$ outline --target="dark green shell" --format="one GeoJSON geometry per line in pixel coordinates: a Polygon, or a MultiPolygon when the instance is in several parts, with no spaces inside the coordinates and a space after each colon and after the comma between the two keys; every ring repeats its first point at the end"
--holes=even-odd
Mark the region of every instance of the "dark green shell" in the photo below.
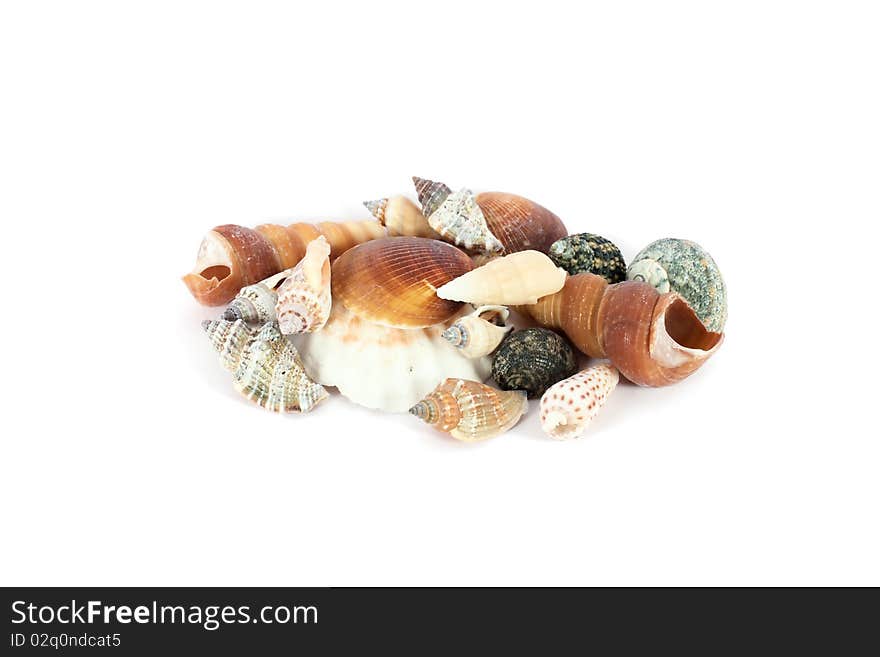
{"type": "Polygon", "coordinates": [[[603,277],[611,284],[617,283],[626,279],[626,267],[624,259],[618,247],[608,240],[598,235],[587,233],[580,233],[563,238],[553,243],[550,248],[548,254],[552,261],[558,266],[566,270],[569,274],[592,273],[603,277]]]}
{"type": "Polygon", "coordinates": [[[492,376],[502,390],[525,390],[530,398],[540,397],[550,385],[577,373],[577,360],[573,349],[567,339],[550,330],[541,328],[530,328],[510,333],[501,343],[495,353],[492,370],[492,376]]]}

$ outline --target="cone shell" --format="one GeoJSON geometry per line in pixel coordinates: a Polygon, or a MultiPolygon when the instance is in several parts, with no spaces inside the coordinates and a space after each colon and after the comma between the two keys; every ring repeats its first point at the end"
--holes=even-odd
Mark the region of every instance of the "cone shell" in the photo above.
{"type": "Polygon", "coordinates": [[[349,312],[341,302],[333,304],[330,318],[322,330],[314,333],[290,336],[300,353],[307,372],[318,382],[337,387],[342,395],[361,406],[402,414],[448,376],[483,381],[488,377],[491,370],[491,361],[488,357],[468,359],[440,336],[446,325],[440,324],[422,329],[401,329],[391,328],[366,321],[349,312]]]}
{"type": "Polygon", "coordinates": [[[505,254],[528,250],[536,250],[546,253],[552,244],[568,234],[566,227],[557,215],[540,205],[523,197],[503,192],[485,192],[477,195],[476,200],[482,211],[490,231],[503,245],[505,254]]]}
{"type": "Polygon", "coordinates": [[[559,291],[564,285],[566,278],[566,272],[558,267],[545,255],[537,251],[523,251],[492,260],[480,267],[459,277],[437,289],[437,295],[443,299],[467,302],[476,305],[515,305],[536,303],[539,298],[559,291]]]}
{"type": "Polygon", "coordinates": [[[513,330],[513,326],[503,326],[509,315],[508,309],[503,306],[481,306],[472,314],[458,320],[442,333],[442,337],[459,350],[462,355],[468,358],[477,358],[491,354],[498,346],[506,335],[513,330]]]}
{"type": "Polygon", "coordinates": [[[418,198],[422,208],[422,213],[426,218],[431,216],[443,202],[453,191],[443,183],[420,178],[413,175],[412,179],[414,184],[418,198]]]}
{"type": "Polygon", "coordinates": [[[275,311],[281,332],[285,334],[304,333],[316,331],[323,327],[329,316],[331,308],[331,287],[330,282],[331,270],[329,258],[331,247],[325,237],[321,236],[308,244],[304,258],[293,268],[278,290],[275,311]]]}
{"type": "Polygon", "coordinates": [[[372,201],[368,201],[364,203],[367,208],[387,230],[389,236],[413,236],[441,240],[441,236],[433,230],[417,205],[404,196],[398,196],[372,201]]]}
{"type": "Polygon", "coordinates": [[[567,339],[552,331],[542,328],[531,328],[513,332],[507,336],[495,352],[492,370],[492,377],[503,390],[526,390],[530,398],[540,397],[547,388],[559,381],[574,374],[577,370],[577,361],[573,350],[567,339]]]}
{"type": "Polygon", "coordinates": [[[457,439],[466,442],[475,442],[491,438],[505,432],[516,424],[528,408],[527,396],[521,391],[499,391],[478,382],[449,378],[410,409],[410,413],[457,439]]]}
{"type": "Polygon", "coordinates": [[[257,283],[297,264],[303,257],[308,243],[322,234],[331,246],[330,259],[334,259],[354,245],[386,236],[386,229],[375,220],[348,222],[323,222],[316,224],[298,223],[287,226],[264,224],[253,229],[231,224],[216,227],[205,236],[200,247],[195,266],[191,272],[183,277],[184,282],[198,302],[204,305],[217,306],[229,303],[242,287],[257,283]]]}
{"type": "Polygon", "coordinates": [[[276,318],[275,309],[277,298],[277,287],[293,272],[291,268],[253,285],[243,287],[229,305],[221,316],[223,320],[233,321],[240,319],[250,324],[256,324],[260,326],[266,323],[274,322],[276,318]]]}
{"type": "Polygon", "coordinates": [[[619,377],[617,369],[609,364],[601,364],[586,369],[551,386],[542,396],[540,404],[540,418],[542,429],[552,438],[561,440],[580,437],[598,413],[617,384],[619,377]]]}
{"type": "Polygon", "coordinates": [[[226,370],[233,372],[237,369],[247,342],[253,338],[255,331],[247,326],[245,322],[240,319],[232,321],[221,319],[216,321],[210,320],[202,321],[202,328],[207,334],[212,345],[220,356],[221,364],[226,370]]]}
{"type": "Polygon", "coordinates": [[[635,257],[627,272],[628,280],[648,282],[660,293],[676,292],[684,298],[710,331],[720,332],[724,328],[727,317],[727,299],[726,288],[718,266],[709,253],[696,243],[682,239],[666,238],[654,242],[646,247],[635,257]]]}
{"type": "Polygon", "coordinates": [[[444,242],[414,237],[397,237],[372,241],[351,249],[335,262],[332,269],[332,289],[334,301],[344,304],[351,312],[368,321],[396,328],[423,328],[444,322],[457,314],[462,306],[459,302],[438,298],[436,289],[471,269],[471,261],[463,252],[444,242]]]}
{"type": "Polygon", "coordinates": [[[490,231],[482,212],[470,190],[464,189],[450,194],[428,218],[429,225],[446,240],[469,251],[481,253],[496,253],[502,251],[503,245],[490,231]]]}
{"type": "Polygon", "coordinates": [[[626,279],[626,267],[624,259],[618,247],[608,240],[598,235],[587,233],[582,233],[566,237],[553,243],[548,252],[550,259],[558,266],[566,270],[569,274],[592,273],[603,277],[611,284],[620,282],[626,279]]]}

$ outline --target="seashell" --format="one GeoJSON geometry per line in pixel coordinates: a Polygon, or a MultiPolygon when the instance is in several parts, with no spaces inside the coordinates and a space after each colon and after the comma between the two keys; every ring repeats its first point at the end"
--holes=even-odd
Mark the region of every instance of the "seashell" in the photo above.
{"type": "Polygon", "coordinates": [[[482,381],[488,377],[491,370],[491,360],[487,357],[471,359],[465,357],[440,336],[446,325],[441,324],[422,329],[395,329],[365,321],[347,310],[342,303],[335,302],[329,320],[321,331],[290,337],[300,352],[306,370],[314,380],[325,385],[337,387],[342,395],[360,405],[389,412],[403,413],[435,387],[438,381],[453,377],[482,381]]]}
{"type": "Polygon", "coordinates": [[[536,303],[539,298],[559,291],[564,285],[567,272],[555,266],[547,256],[537,251],[523,251],[489,261],[484,265],[457,278],[437,289],[437,296],[443,299],[467,302],[476,305],[516,305],[536,303]]]}
{"type": "Polygon", "coordinates": [[[275,310],[281,332],[285,334],[306,333],[318,330],[323,327],[329,316],[331,307],[331,286],[330,282],[331,270],[329,258],[331,248],[326,239],[322,235],[308,244],[304,258],[296,265],[278,289],[275,310]]]}
{"type": "Polygon", "coordinates": [[[470,251],[475,251],[485,253],[493,253],[502,251],[503,245],[490,231],[482,212],[470,190],[463,189],[448,195],[435,211],[428,216],[429,225],[446,240],[470,251]]]}
{"type": "Polygon", "coordinates": [[[540,397],[549,386],[577,372],[577,362],[574,351],[567,340],[553,331],[541,328],[530,328],[511,333],[502,342],[495,353],[492,370],[492,377],[503,390],[525,390],[530,398],[540,397]]]}
{"type": "Polygon", "coordinates": [[[482,211],[490,231],[503,245],[505,254],[529,250],[535,250],[546,253],[552,244],[568,234],[566,227],[557,215],[538,204],[523,197],[503,192],[486,192],[476,195],[476,202],[482,211]]]}
{"type": "Polygon", "coordinates": [[[521,391],[499,391],[478,382],[452,378],[447,379],[408,411],[427,423],[461,441],[476,442],[497,436],[514,426],[528,409],[527,395],[521,391]]]}
{"type": "Polygon", "coordinates": [[[628,380],[643,386],[662,386],[674,383],[690,375],[718,350],[723,340],[723,334],[708,331],[685,300],[674,291],[661,295],[648,283],[631,281],[610,285],[600,276],[584,273],[569,277],[560,292],[543,298],[536,304],[518,308],[546,327],[561,329],[581,351],[595,358],[608,358],[628,380]]]}
{"type": "Polygon", "coordinates": [[[600,275],[610,283],[617,283],[626,279],[626,267],[624,259],[618,247],[608,240],[598,235],[587,233],[582,233],[566,237],[553,243],[548,252],[550,259],[558,266],[566,270],[569,274],[590,273],[600,275]]]}
{"type": "Polygon", "coordinates": [[[207,333],[211,343],[220,356],[222,366],[227,370],[233,372],[237,369],[241,359],[241,355],[248,341],[254,336],[255,332],[241,319],[233,320],[219,319],[221,320],[207,320],[202,322],[202,328],[207,333]]]}
{"type": "Polygon", "coordinates": [[[305,254],[306,244],[323,234],[331,246],[331,261],[356,244],[386,236],[386,229],[374,220],[338,223],[326,222],[315,224],[297,223],[286,226],[270,224],[261,225],[253,229],[231,224],[216,227],[206,235],[202,242],[193,271],[182,279],[198,302],[204,305],[217,306],[230,302],[241,288],[257,283],[297,264],[305,254]]]}
{"type": "Polygon", "coordinates": [[[542,429],[553,438],[560,440],[579,437],[598,413],[617,384],[619,379],[618,369],[608,364],[600,364],[586,369],[551,386],[542,396],[540,404],[540,418],[542,429]]]}
{"type": "Polygon", "coordinates": [[[427,220],[416,204],[406,197],[398,195],[393,197],[363,203],[366,207],[387,230],[389,236],[407,236],[424,237],[432,239],[442,239],[440,235],[432,229],[427,220]]]}
{"type": "Polygon", "coordinates": [[[416,237],[395,237],[371,241],[348,251],[335,262],[332,269],[332,290],[334,301],[343,303],[350,311],[366,320],[396,328],[422,328],[446,321],[460,311],[462,305],[455,301],[438,298],[436,289],[472,268],[471,260],[463,252],[444,242],[416,237]]]}
{"type": "Polygon", "coordinates": [[[275,309],[278,287],[293,270],[288,269],[255,284],[243,287],[229,305],[221,316],[223,320],[233,321],[240,319],[246,322],[262,325],[268,322],[274,322],[276,318],[275,309]]]}
{"type": "Polygon", "coordinates": [[[426,218],[431,216],[434,212],[453,191],[443,183],[433,181],[413,176],[412,178],[420,204],[421,204],[423,214],[426,218]]]}
{"type": "Polygon", "coordinates": [[[459,350],[462,355],[468,358],[475,358],[488,355],[494,351],[506,335],[513,330],[513,326],[503,326],[509,316],[509,310],[503,306],[482,306],[473,313],[458,320],[442,333],[442,337],[459,350]]]}
{"type": "Polygon", "coordinates": [[[687,302],[710,331],[719,332],[723,330],[727,317],[727,299],[726,288],[719,269],[710,254],[697,244],[684,239],[666,238],[655,241],[640,251],[630,265],[626,275],[629,280],[647,282],[662,294],[670,291],[679,293],[687,302]]]}
{"type": "Polygon", "coordinates": [[[260,406],[273,412],[307,412],[320,402],[328,397],[327,391],[308,377],[302,365],[296,350],[274,324],[268,323],[263,326],[244,347],[239,365],[234,375],[234,387],[246,397],[260,406]]]}

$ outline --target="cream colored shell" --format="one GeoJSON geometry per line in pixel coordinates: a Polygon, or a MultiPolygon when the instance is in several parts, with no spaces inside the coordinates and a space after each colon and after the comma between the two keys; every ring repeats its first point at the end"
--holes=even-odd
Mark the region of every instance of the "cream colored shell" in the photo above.
{"type": "Polygon", "coordinates": [[[509,316],[509,311],[505,306],[480,306],[475,312],[456,321],[442,333],[443,337],[455,347],[459,349],[461,354],[469,358],[477,358],[491,354],[498,346],[506,334],[515,327],[504,325],[509,316]],[[488,320],[491,318],[497,318],[498,323],[488,320]]]}
{"type": "Polygon", "coordinates": [[[542,396],[540,404],[540,418],[542,429],[552,438],[560,440],[580,437],[599,412],[619,381],[618,369],[609,364],[601,364],[586,369],[551,386],[542,396]]]}
{"type": "Polygon", "coordinates": [[[329,317],[331,306],[331,289],[330,246],[325,237],[321,236],[307,244],[305,256],[291,271],[289,275],[278,289],[275,311],[281,332],[285,334],[306,333],[316,331],[323,327],[329,317]]]}

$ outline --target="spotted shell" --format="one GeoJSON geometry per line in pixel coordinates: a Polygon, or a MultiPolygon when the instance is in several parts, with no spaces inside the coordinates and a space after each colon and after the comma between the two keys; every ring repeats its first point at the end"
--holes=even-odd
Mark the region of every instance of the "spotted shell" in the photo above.
{"type": "Polygon", "coordinates": [[[427,423],[461,441],[476,442],[500,435],[516,424],[528,408],[527,395],[521,391],[500,391],[478,382],[452,378],[448,378],[423,399],[413,406],[409,412],[427,423]]]}
{"type": "Polygon", "coordinates": [[[427,217],[430,226],[446,240],[469,251],[481,253],[495,253],[503,250],[503,244],[490,232],[482,211],[478,205],[472,192],[466,188],[448,195],[432,214],[427,217]]]}
{"type": "Polygon", "coordinates": [[[512,332],[505,338],[495,352],[492,371],[492,377],[503,390],[526,390],[530,398],[540,397],[548,387],[561,380],[574,374],[577,370],[577,362],[574,351],[567,340],[551,330],[540,328],[531,328],[512,332]]]}
{"type": "Polygon", "coordinates": [[[666,238],[655,241],[640,251],[630,264],[627,273],[628,280],[647,282],[662,294],[672,291],[682,295],[709,331],[722,332],[727,318],[727,297],[726,288],[718,266],[708,252],[694,242],[682,239],[666,238]]]}
{"type": "Polygon", "coordinates": [[[542,429],[552,438],[561,440],[580,437],[598,413],[619,381],[619,374],[616,368],[608,364],[600,364],[586,369],[551,386],[542,396],[540,404],[540,418],[542,429]]]}
{"type": "Polygon", "coordinates": [[[603,277],[611,284],[617,283],[626,279],[626,268],[624,259],[618,247],[608,240],[598,235],[587,233],[582,233],[566,237],[553,243],[547,254],[554,263],[572,275],[585,272],[596,274],[603,277]]]}
{"type": "Polygon", "coordinates": [[[320,236],[308,244],[304,258],[296,265],[278,289],[275,310],[280,330],[285,334],[306,333],[316,331],[323,327],[329,316],[331,307],[330,262],[330,245],[324,237],[320,236]]]}
{"type": "Polygon", "coordinates": [[[212,345],[220,356],[221,364],[226,370],[234,372],[238,367],[246,344],[253,337],[255,332],[241,319],[231,320],[222,319],[218,320],[207,320],[202,322],[202,328],[207,334],[212,345]]]}
{"type": "Polygon", "coordinates": [[[444,322],[458,313],[462,306],[460,302],[438,298],[436,290],[451,280],[469,271],[473,265],[465,253],[444,242],[416,237],[394,237],[370,241],[350,249],[337,259],[332,268],[332,293],[334,301],[344,304],[348,310],[365,320],[396,328],[423,328],[444,322]]]}
{"type": "Polygon", "coordinates": [[[276,320],[275,307],[277,299],[277,288],[290,274],[294,268],[290,268],[255,284],[243,287],[225,310],[221,317],[226,320],[233,321],[240,319],[249,323],[262,325],[276,320]]]}
{"type": "Polygon", "coordinates": [[[433,230],[417,205],[404,196],[400,195],[373,201],[367,201],[363,203],[380,223],[387,228],[389,236],[407,236],[424,237],[432,239],[441,239],[440,235],[433,230]]]}
{"type": "Polygon", "coordinates": [[[504,326],[509,316],[509,310],[503,306],[481,306],[473,313],[458,320],[442,333],[442,337],[459,350],[462,355],[468,358],[476,358],[488,355],[493,352],[508,333],[513,330],[513,326],[504,326]]]}

